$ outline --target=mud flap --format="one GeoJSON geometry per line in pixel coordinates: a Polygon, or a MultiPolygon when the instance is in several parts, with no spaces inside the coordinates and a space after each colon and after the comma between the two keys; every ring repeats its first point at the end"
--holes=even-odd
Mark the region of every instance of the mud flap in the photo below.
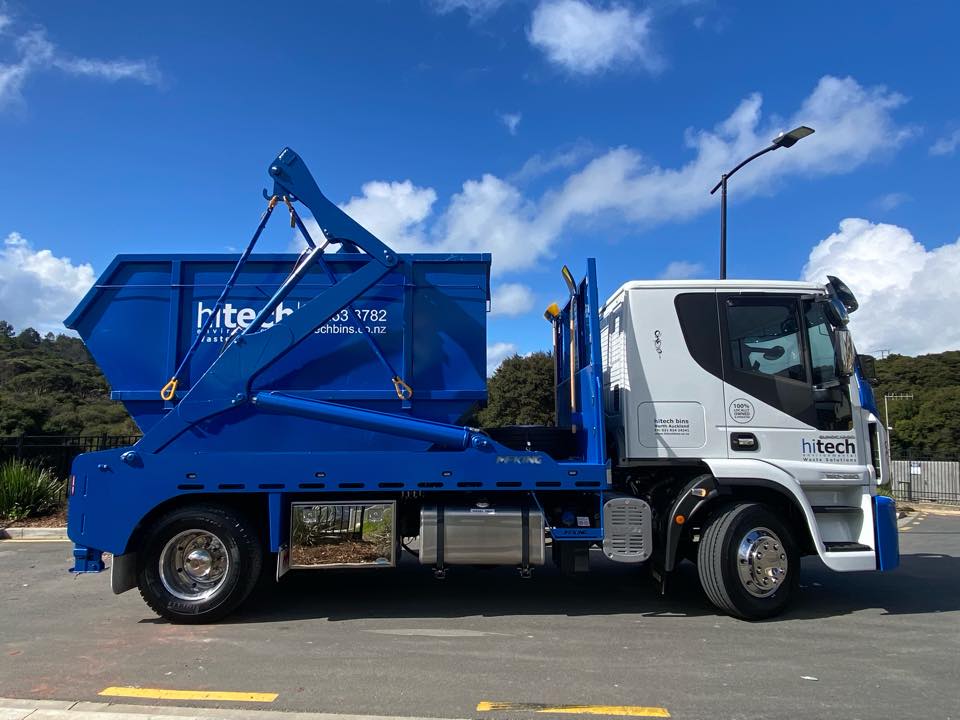
{"type": "Polygon", "coordinates": [[[277,562],[276,579],[278,583],[282,576],[288,572],[290,568],[290,550],[288,545],[282,545],[277,555],[277,562]]]}
{"type": "Polygon", "coordinates": [[[137,585],[137,553],[128,553],[126,554],[113,556],[111,564],[111,589],[114,594],[121,594],[136,587],[137,585]]]}

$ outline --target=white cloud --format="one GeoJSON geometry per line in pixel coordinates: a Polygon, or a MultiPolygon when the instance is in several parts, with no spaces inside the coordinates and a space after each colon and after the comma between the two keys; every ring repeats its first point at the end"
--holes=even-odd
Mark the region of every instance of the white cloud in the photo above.
{"type": "Polygon", "coordinates": [[[529,312],[534,306],[534,296],[529,286],[519,283],[502,283],[492,288],[491,315],[500,316],[517,316],[529,312]]]}
{"type": "Polygon", "coordinates": [[[779,150],[744,168],[735,178],[738,198],[769,192],[782,179],[791,175],[811,176],[849,172],[876,157],[892,151],[911,136],[911,130],[897,126],[891,112],[905,102],[905,98],[882,87],[864,88],[851,78],[825,76],[790,118],[763,119],[761,113],[762,98],[758,93],[746,98],[729,117],[710,130],[686,131],[687,146],[694,152],[694,158],[680,168],[664,168],[651,163],[636,150],[621,146],[591,161],[582,171],[571,176],[561,189],[546,199],[543,215],[553,227],[561,226],[573,216],[615,211],[630,221],[646,225],[688,218],[712,206],[719,199],[707,193],[722,173],[767,144],[781,130],[807,123],[818,131],[793,149],[779,150]]]}
{"type": "Polygon", "coordinates": [[[517,130],[522,118],[522,114],[518,112],[519,113],[506,113],[499,115],[500,119],[506,127],[510,135],[517,135],[517,130]]]}
{"type": "Polygon", "coordinates": [[[700,276],[705,272],[706,268],[702,263],[698,263],[686,261],[674,261],[669,263],[659,277],[662,279],[688,279],[700,276]]]}
{"type": "Polygon", "coordinates": [[[342,206],[343,210],[376,236],[396,250],[404,252],[414,252],[424,249],[425,244],[423,221],[428,217],[437,198],[436,192],[431,188],[416,187],[409,179],[402,182],[391,182],[373,181],[362,185],[362,196],[352,198],[342,206]]]}
{"type": "Polygon", "coordinates": [[[366,183],[361,196],[352,198],[343,206],[356,219],[399,250],[441,252],[492,252],[495,276],[525,271],[553,256],[555,245],[572,224],[610,215],[641,230],[663,223],[691,218],[715,206],[719,199],[708,192],[722,173],[767,144],[780,131],[806,122],[818,131],[792,149],[778,150],[744,168],[735,178],[738,199],[772,192],[787,178],[847,173],[874,159],[891,153],[911,136],[911,129],[899,125],[892,114],[906,99],[882,87],[863,87],[851,78],[825,76],[791,116],[764,118],[760,94],[749,95],[728,117],[709,130],[687,130],[685,137],[692,159],[677,167],[661,167],[633,147],[613,148],[575,169],[589,153],[571,149],[572,157],[531,159],[511,181],[489,174],[467,181],[436,214],[437,194],[433,189],[414,185],[412,181],[366,183]],[[525,178],[566,167],[573,171],[538,197],[527,197],[517,185],[525,178]]]}
{"type": "MultiPolygon", "coordinates": [[[[527,268],[546,252],[552,237],[535,226],[536,209],[514,186],[492,175],[485,175],[479,180],[469,180],[464,183],[460,192],[452,196],[444,213],[427,228],[425,222],[430,216],[437,195],[432,188],[417,187],[411,181],[395,182],[374,181],[363,184],[361,196],[352,198],[340,207],[394,249],[401,252],[458,252],[469,253],[492,252],[496,260],[493,267],[494,274],[527,268]]],[[[307,217],[304,224],[316,241],[321,237],[316,221],[307,217]]],[[[292,249],[301,249],[304,243],[296,237],[292,249]]]]}
{"type": "Polygon", "coordinates": [[[488,173],[480,179],[464,182],[461,192],[453,196],[445,213],[438,224],[439,240],[436,249],[447,251],[474,252],[490,252],[494,254],[493,273],[498,274],[526,269],[534,265],[538,259],[547,253],[556,235],[539,221],[536,205],[526,199],[516,187],[488,173]]]}
{"type": "Polygon", "coordinates": [[[96,280],[91,264],[75,264],[67,257],[57,257],[48,249],[35,250],[29,242],[18,233],[12,232],[6,237],[0,250],[0,319],[6,320],[19,330],[30,326],[42,333],[65,331],[62,322],[96,280]]]}
{"type": "Polygon", "coordinates": [[[891,192],[878,197],[873,203],[882,211],[888,212],[893,210],[912,199],[908,194],[900,192],[891,192]]]}
{"type": "Polygon", "coordinates": [[[126,79],[138,81],[144,84],[156,84],[160,82],[161,76],[159,71],[154,62],[143,60],[129,60],[123,59],[107,61],[84,58],[57,58],[53,63],[56,68],[71,74],[98,78],[110,81],[126,79]]]}
{"type": "Polygon", "coordinates": [[[613,5],[608,8],[597,7],[583,0],[541,0],[533,12],[528,38],[530,42],[544,52],[549,61],[576,75],[592,75],[616,67],[635,65],[654,72],[661,67],[661,61],[651,46],[650,31],[651,14],[647,11],[635,11],[625,6],[613,5]]]}
{"type": "Polygon", "coordinates": [[[515,344],[504,342],[498,342],[487,346],[487,377],[492,376],[501,363],[506,359],[517,354],[517,348],[515,344]]]}
{"type": "Polygon", "coordinates": [[[511,183],[522,184],[560,170],[572,168],[579,165],[596,152],[592,144],[584,140],[579,140],[574,143],[566,146],[546,156],[539,153],[530,157],[519,170],[508,178],[511,183]]]}
{"type": "Polygon", "coordinates": [[[888,349],[896,353],[911,355],[960,349],[960,325],[956,321],[956,313],[960,303],[960,240],[929,250],[917,241],[907,229],[892,224],[874,223],[858,217],[841,220],[838,230],[813,248],[802,275],[809,281],[824,282],[827,274],[838,276],[849,286],[859,300],[860,308],[851,315],[851,326],[858,349],[864,352],[888,349]]]}
{"type": "Polygon", "coordinates": [[[11,37],[13,42],[3,43],[11,46],[12,54],[16,59],[8,64],[0,63],[0,108],[23,104],[22,89],[28,78],[35,73],[50,70],[57,70],[71,75],[90,77],[111,81],[128,79],[147,84],[158,84],[162,78],[154,61],[124,59],[106,60],[71,56],[60,51],[55,44],[48,39],[44,27],[35,28],[15,37],[6,31],[12,24],[12,17],[0,14],[0,37],[11,37]]]}
{"type": "Polygon", "coordinates": [[[460,9],[464,10],[472,19],[481,19],[490,15],[497,11],[508,0],[432,0],[431,4],[436,11],[441,14],[446,14],[454,11],[460,9]]]}
{"type": "Polygon", "coordinates": [[[958,129],[938,139],[929,149],[930,154],[936,156],[943,156],[952,155],[960,145],[960,129],[958,129]]]}

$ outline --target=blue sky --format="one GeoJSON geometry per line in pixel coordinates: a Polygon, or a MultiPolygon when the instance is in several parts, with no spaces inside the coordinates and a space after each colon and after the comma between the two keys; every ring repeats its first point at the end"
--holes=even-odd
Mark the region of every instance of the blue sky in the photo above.
{"type": "MultiPolygon", "coordinates": [[[[263,3],[204,3],[173,9],[158,3],[27,2],[0,3],[0,153],[0,317],[54,331],[95,276],[120,252],[210,252],[238,248],[246,242],[261,211],[267,164],[285,144],[305,157],[323,191],[397,249],[494,252],[494,313],[490,318],[491,358],[542,348],[548,341],[542,308],[564,294],[558,267],[565,262],[580,273],[588,256],[598,257],[602,295],[628,280],[671,276],[710,277],[717,272],[718,204],[707,193],[722,171],[798,123],[812,125],[818,132],[793,148],[766,155],[731,180],[729,273],[731,277],[822,278],[827,271],[847,279],[864,303],[854,323],[861,349],[916,353],[960,347],[960,326],[952,318],[960,304],[960,209],[955,199],[960,159],[960,98],[953,88],[960,57],[954,37],[960,10],[954,3],[807,3],[795,8],[742,3],[575,0],[384,0],[307,3],[266,10],[263,3]]],[[[290,248],[290,229],[278,221],[267,233],[263,250],[290,248]]]]}

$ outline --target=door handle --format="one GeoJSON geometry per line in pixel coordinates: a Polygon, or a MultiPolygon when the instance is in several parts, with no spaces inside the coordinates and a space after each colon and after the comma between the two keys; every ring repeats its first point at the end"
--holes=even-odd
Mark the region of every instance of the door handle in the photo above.
{"type": "Polygon", "coordinates": [[[730,444],[731,450],[741,452],[754,452],[759,450],[759,442],[757,438],[753,433],[745,432],[733,432],[730,436],[730,444]]]}

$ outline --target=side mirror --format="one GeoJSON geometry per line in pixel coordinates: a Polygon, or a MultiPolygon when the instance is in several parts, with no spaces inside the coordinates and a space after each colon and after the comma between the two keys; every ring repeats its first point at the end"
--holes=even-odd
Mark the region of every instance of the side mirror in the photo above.
{"type": "Polygon", "coordinates": [[[851,334],[848,329],[836,329],[835,334],[837,345],[838,374],[843,377],[848,377],[853,375],[856,361],[856,354],[851,334]]]}
{"type": "Polygon", "coordinates": [[[876,383],[878,378],[876,372],[876,360],[874,356],[860,354],[857,357],[861,374],[869,383],[876,383]]]}

